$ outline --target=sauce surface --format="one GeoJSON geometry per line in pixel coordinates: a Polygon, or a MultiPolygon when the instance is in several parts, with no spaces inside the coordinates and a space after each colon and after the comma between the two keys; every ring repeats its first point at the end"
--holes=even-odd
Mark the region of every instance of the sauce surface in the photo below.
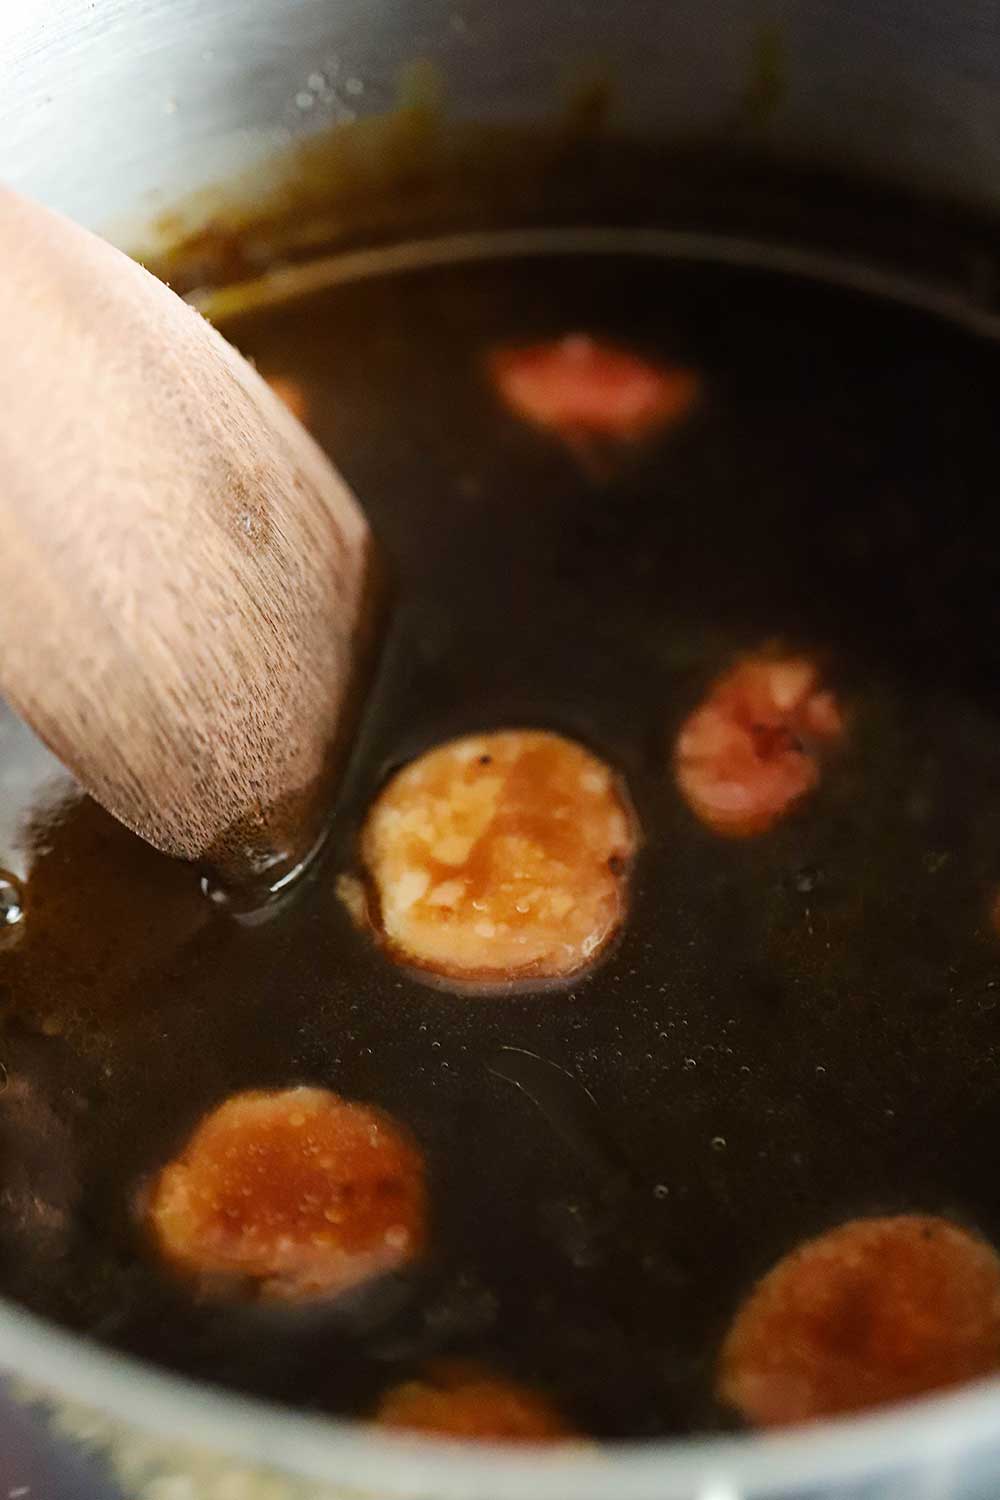
{"type": "Polygon", "coordinates": [[[917,312],[767,273],[620,254],[432,267],[355,282],[233,319],[225,330],[263,371],[295,382],[313,430],[365,503],[393,574],[397,604],[327,855],[265,923],[236,920],[203,901],[186,870],[163,863],[69,790],[10,720],[0,720],[0,863],[21,890],[23,919],[0,928],[0,1151],[3,1155],[0,1290],[72,1328],[166,1366],[303,1409],[371,1417],[385,1392],[454,1357],[546,1394],[571,1426],[598,1439],[726,1428],[736,1419],[715,1392],[717,1356],[737,1307],[770,1266],[835,1223],[900,1214],[942,1215],[1000,1243],[994,1145],[1000,1126],[1000,944],[989,910],[1000,881],[1000,537],[991,498],[1000,462],[1000,370],[995,349],[917,312]],[[528,724],[581,743],[627,785],[644,838],[630,875],[628,920],[603,960],[555,991],[462,1002],[397,964],[356,927],[336,895],[379,791],[430,746],[528,724]],[[319,1307],[200,1297],[153,1252],[135,1198],[225,1098],[297,1086],[321,1089],[387,1113],[421,1146],[430,1226],[424,1255],[319,1307]],[[749,839],[719,838],[695,816],[676,785],[673,754],[682,727],[734,665],[771,643],[816,664],[848,717],[843,740],[795,811],[749,839]],[[487,370],[488,354],[580,332],[662,367],[694,371],[703,394],[682,421],[628,446],[614,472],[598,483],[557,440],[501,406],[487,370]],[[552,1123],[573,1115],[494,1067],[511,1050],[532,1054],[590,1095],[586,1132],[552,1123]]]}

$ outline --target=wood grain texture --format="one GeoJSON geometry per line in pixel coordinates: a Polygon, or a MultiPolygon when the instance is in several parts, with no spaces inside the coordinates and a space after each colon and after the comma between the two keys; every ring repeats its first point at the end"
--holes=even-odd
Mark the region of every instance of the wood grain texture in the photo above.
{"type": "Polygon", "coordinates": [[[93,795],[119,819],[167,854],[212,863],[226,879],[242,880],[288,863],[315,834],[333,746],[342,732],[364,615],[371,538],[359,506],[319,449],[246,361],[193,309],[120,251],[61,217],[0,187],[0,690],[93,795]]]}

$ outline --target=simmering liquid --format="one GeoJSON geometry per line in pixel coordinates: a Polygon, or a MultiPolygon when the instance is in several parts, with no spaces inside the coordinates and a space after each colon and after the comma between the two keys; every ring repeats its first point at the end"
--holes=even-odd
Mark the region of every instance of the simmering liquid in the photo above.
{"type": "Polygon", "coordinates": [[[203,898],[193,872],[156,856],[76,793],[23,730],[1,721],[0,893],[0,1290],[71,1327],[172,1368],[323,1412],[365,1413],[437,1358],[466,1359],[551,1395],[574,1428],[599,1436],[662,1434],[727,1423],[713,1396],[715,1362],[728,1325],[756,1277],[798,1243],[859,1214],[940,1213],[1000,1241],[995,1145],[1000,1119],[1000,939],[991,913],[1000,883],[1000,556],[992,495],[1000,465],[1000,360],[987,343],[916,310],[768,271],[638,256],[622,251],[431,264],[367,276],[232,319],[224,332],[268,374],[296,382],[309,425],[361,498],[383,547],[396,596],[380,667],[325,856],[263,920],[236,919],[203,898]],[[353,920],[337,895],[339,876],[358,872],[357,835],[376,794],[405,762],[452,737],[509,727],[551,730],[589,747],[626,785],[642,832],[622,936],[590,973],[542,993],[453,994],[398,966],[353,920]],[[425,1257],[335,1301],[293,1307],[206,1300],[162,1265],[144,1231],[141,1209],[157,1173],[228,1094],[312,1085],[390,1113],[424,1154],[429,1206],[425,1257]],[[749,653],[777,649],[817,661],[845,717],[841,741],[807,800],[757,837],[723,839],[695,815],[675,784],[674,741],[714,683],[749,653]],[[505,406],[490,379],[495,349],[583,333],[696,374],[700,397],[682,422],[589,460],[505,406]]]}

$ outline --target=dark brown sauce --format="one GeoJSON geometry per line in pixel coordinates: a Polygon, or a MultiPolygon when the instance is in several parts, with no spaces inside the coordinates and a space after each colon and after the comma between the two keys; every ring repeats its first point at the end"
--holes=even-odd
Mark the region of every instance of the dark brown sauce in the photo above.
{"type": "MultiPolygon", "coordinates": [[[[760,272],[621,256],[456,265],[367,280],[233,320],[226,332],[268,372],[294,375],[308,394],[312,426],[367,507],[392,572],[398,602],[326,854],[264,923],[238,922],[202,902],[193,873],[153,856],[85,802],[32,825],[0,863],[24,883],[24,920],[0,936],[2,1016],[0,1288],[70,1326],[171,1367],[312,1409],[363,1413],[438,1356],[472,1359],[553,1395],[571,1423],[599,1435],[666,1433],[725,1422],[712,1397],[712,1364],[726,1326],[755,1277],[800,1240],[859,1213],[945,1213],[1000,1241],[993,1143],[1000,1125],[1000,944],[988,916],[1000,875],[1000,546],[991,498],[1000,466],[1000,362],[991,346],[915,312],[760,272]],[[469,1002],[398,970],[351,921],[334,894],[369,802],[395,766],[455,733],[527,723],[580,738],[627,780],[643,831],[626,932],[604,964],[566,991],[469,1002]],[[152,1257],[135,1218],[135,1197],[210,1109],[232,1092],[312,1083],[386,1110],[412,1132],[427,1162],[431,1220],[429,1254],[420,1265],[311,1312],[200,1302],[152,1257]],[[680,725],[733,660],[772,641],[819,654],[850,719],[844,748],[809,801],[766,835],[734,845],[700,826],[673,786],[672,745],[680,725]],[[700,374],[705,395],[684,427],[628,450],[602,486],[591,484],[570,455],[502,409],[482,372],[490,349],[582,329],[700,374]],[[590,1091],[629,1186],[610,1194],[592,1155],[491,1067],[508,1046],[545,1058],[590,1091]]],[[[31,787],[7,779],[9,793],[31,817],[31,787]]]]}

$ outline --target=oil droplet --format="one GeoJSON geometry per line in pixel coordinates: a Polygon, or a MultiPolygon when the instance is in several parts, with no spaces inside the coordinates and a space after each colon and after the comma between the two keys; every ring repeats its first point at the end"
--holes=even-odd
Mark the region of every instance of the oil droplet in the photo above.
{"type": "Polygon", "coordinates": [[[688,1057],[684,1059],[683,1068],[686,1071],[690,1071],[696,1068],[697,1063],[696,1058],[688,1057]]]}
{"type": "Polygon", "coordinates": [[[23,897],[20,886],[14,877],[0,872],[0,926],[13,926],[21,921],[24,914],[23,897]]]}
{"type": "Polygon", "coordinates": [[[792,885],[799,894],[811,894],[821,882],[823,877],[821,869],[813,865],[804,865],[792,875],[792,885]]]}
{"type": "Polygon", "coordinates": [[[653,1197],[659,1200],[665,1200],[669,1195],[669,1185],[662,1183],[657,1183],[653,1189],[653,1197]]]}
{"type": "Polygon", "coordinates": [[[711,1144],[712,1151],[720,1152],[726,1149],[727,1143],[725,1138],[721,1136],[712,1137],[711,1144]]]}
{"type": "Polygon", "coordinates": [[[817,1076],[825,1075],[826,1071],[826,1067],[818,1063],[815,1068],[815,1072],[817,1076]]]}

